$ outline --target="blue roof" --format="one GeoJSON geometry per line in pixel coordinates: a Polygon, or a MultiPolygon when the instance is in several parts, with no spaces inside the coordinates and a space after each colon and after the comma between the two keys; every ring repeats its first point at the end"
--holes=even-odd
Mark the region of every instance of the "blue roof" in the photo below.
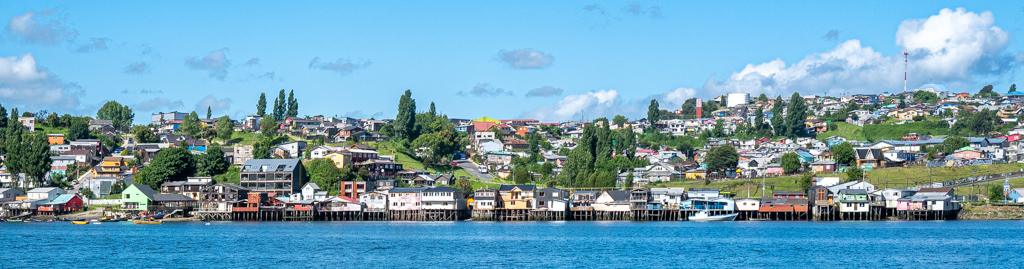
{"type": "Polygon", "coordinates": [[[814,156],[808,152],[804,151],[801,151],[799,150],[794,152],[798,153],[797,154],[803,157],[808,157],[813,158],[814,156]]]}
{"type": "Polygon", "coordinates": [[[1014,91],[1005,94],[1005,96],[1024,96],[1024,92],[1014,91]]]}

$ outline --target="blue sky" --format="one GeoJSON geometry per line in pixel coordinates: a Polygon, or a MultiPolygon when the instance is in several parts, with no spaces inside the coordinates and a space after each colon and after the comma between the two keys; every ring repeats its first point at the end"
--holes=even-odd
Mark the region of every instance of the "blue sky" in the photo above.
{"type": "Polygon", "coordinates": [[[895,3],[761,2],[733,1],[609,2],[577,3],[565,1],[367,2],[304,2],[275,5],[246,2],[181,2],[6,2],[0,12],[0,101],[5,107],[91,115],[108,99],[132,106],[141,123],[153,112],[202,110],[211,105],[215,115],[238,117],[253,113],[260,92],[267,92],[271,103],[279,89],[295,90],[301,114],[388,118],[395,115],[400,94],[409,88],[422,110],[433,100],[441,112],[454,117],[537,118],[548,122],[623,114],[632,119],[643,117],[650,98],[658,98],[664,109],[675,109],[688,97],[708,98],[731,92],[777,95],[902,91],[902,50],[911,51],[910,88],[926,83],[944,84],[951,90],[973,92],[990,83],[1002,92],[1015,81],[1019,64],[1024,62],[1024,46],[1016,35],[1024,24],[1024,4],[1013,1],[974,2],[900,1],[895,3]]]}

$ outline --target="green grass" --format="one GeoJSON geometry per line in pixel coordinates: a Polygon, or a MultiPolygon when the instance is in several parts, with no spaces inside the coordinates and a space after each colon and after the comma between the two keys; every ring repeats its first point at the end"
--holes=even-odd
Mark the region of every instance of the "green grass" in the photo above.
{"type": "Polygon", "coordinates": [[[817,139],[824,141],[827,138],[833,136],[838,136],[843,137],[847,139],[861,141],[866,141],[866,138],[863,132],[863,128],[859,126],[852,124],[844,122],[835,122],[837,129],[823,133],[817,135],[817,139]]]}
{"type": "Polygon", "coordinates": [[[256,134],[251,132],[233,132],[231,137],[226,144],[229,145],[241,144],[242,145],[251,145],[255,142],[254,138],[256,134]]]}
{"type": "Polygon", "coordinates": [[[487,188],[496,189],[501,186],[499,185],[501,184],[483,182],[479,181],[470,181],[471,183],[472,188],[475,190],[482,188],[487,188]]]}

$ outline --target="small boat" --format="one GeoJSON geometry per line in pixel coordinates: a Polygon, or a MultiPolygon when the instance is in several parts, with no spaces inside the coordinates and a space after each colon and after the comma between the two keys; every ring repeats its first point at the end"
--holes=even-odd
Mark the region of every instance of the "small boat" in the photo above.
{"type": "Polygon", "coordinates": [[[93,220],[89,223],[96,225],[98,225],[102,224],[102,222],[98,220],[93,220]]]}
{"type": "Polygon", "coordinates": [[[696,212],[694,215],[689,216],[689,220],[692,221],[702,222],[709,221],[733,221],[738,215],[738,213],[725,214],[723,215],[709,216],[709,213],[705,210],[696,212]]]}
{"type": "Polygon", "coordinates": [[[7,222],[24,222],[24,220],[20,219],[8,219],[7,222]]]}
{"type": "Polygon", "coordinates": [[[134,220],[133,222],[136,224],[147,225],[151,225],[160,224],[163,222],[160,220],[153,221],[141,220],[134,220]]]}
{"type": "Polygon", "coordinates": [[[98,220],[101,222],[119,222],[124,220],[122,219],[117,217],[113,217],[108,216],[104,217],[102,217],[102,218],[98,220]]]}
{"type": "Polygon", "coordinates": [[[80,221],[71,221],[73,224],[78,225],[84,225],[89,223],[89,221],[87,220],[84,220],[80,221]]]}

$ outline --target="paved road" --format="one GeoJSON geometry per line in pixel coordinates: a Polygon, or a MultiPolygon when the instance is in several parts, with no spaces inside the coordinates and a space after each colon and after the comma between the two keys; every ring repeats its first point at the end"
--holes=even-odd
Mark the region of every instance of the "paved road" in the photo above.
{"type": "Polygon", "coordinates": [[[456,160],[455,163],[462,168],[467,172],[474,177],[478,178],[482,181],[488,182],[492,181],[493,177],[489,174],[484,174],[479,172],[479,167],[474,163],[470,161],[464,159],[462,160],[456,160]]]}
{"type": "Polygon", "coordinates": [[[92,170],[87,171],[89,172],[84,173],[77,178],[78,184],[72,184],[73,189],[67,192],[70,194],[77,194],[81,192],[81,189],[85,187],[85,183],[90,179],[92,178],[92,170]]]}

